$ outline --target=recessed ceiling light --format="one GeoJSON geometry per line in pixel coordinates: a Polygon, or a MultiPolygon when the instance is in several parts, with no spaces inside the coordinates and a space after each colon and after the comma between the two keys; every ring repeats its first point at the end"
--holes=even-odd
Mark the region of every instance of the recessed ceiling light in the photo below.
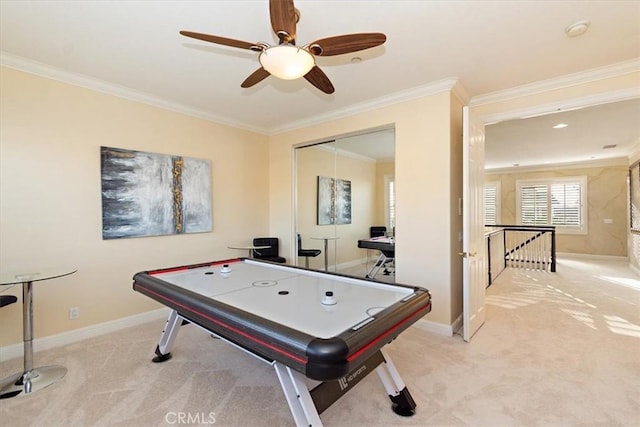
{"type": "Polygon", "coordinates": [[[588,30],[590,23],[589,21],[579,21],[569,26],[565,29],[565,32],[568,37],[575,37],[579,36],[583,34],[588,30]]]}
{"type": "Polygon", "coordinates": [[[609,149],[616,148],[617,146],[617,144],[608,144],[610,145],[606,145],[601,148],[603,149],[609,149]]]}
{"type": "Polygon", "coordinates": [[[362,58],[360,57],[353,57],[352,59],[351,57],[351,62],[354,63],[358,63],[362,61],[362,58]]]}
{"type": "Polygon", "coordinates": [[[560,129],[568,127],[568,124],[564,123],[559,123],[552,127],[555,129],[560,129]]]}

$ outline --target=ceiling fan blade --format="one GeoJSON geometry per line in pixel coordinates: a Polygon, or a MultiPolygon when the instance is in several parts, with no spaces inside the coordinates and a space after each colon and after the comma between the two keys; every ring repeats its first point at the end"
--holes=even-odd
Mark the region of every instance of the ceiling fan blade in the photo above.
{"type": "Polygon", "coordinates": [[[254,43],[247,42],[223,37],[212,35],[206,34],[187,31],[180,31],[181,35],[217,44],[239,48],[252,50],[257,51],[263,50],[263,47],[254,43]]]}
{"type": "Polygon", "coordinates": [[[296,12],[293,0],[270,0],[270,16],[272,28],[274,32],[278,37],[282,43],[290,43],[295,44],[296,28],[296,12]]]}
{"type": "Polygon", "coordinates": [[[244,88],[248,88],[258,83],[263,80],[271,74],[268,71],[261,67],[251,74],[240,86],[244,88]]]}
{"type": "Polygon", "coordinates": [[[320,56],[331,56],[345,54],[375,47],[384,44],[386,40],[386,35],[381,33],[359,33],[336,36],[320,39],[315,41],[309,45],[308,49],[313,55],[320,56]]]}
{"type": "Polygon", "coordinates": [[[320,90],[325,93],[330,94],[334,93],[335,89],[331,82],[324,72],[316,65],[303,77],[314,86],[320,90]]]}

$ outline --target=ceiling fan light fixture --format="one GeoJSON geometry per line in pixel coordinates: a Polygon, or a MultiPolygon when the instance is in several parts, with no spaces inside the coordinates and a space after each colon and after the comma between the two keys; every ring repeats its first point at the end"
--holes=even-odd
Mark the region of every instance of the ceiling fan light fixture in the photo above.
{"type": "Polygon", "coordinates": [[[259,56],[259,60],[262,67],[272,75],[278,78],[286,80],[291,80],[299,78],[307,74],[315,65],[315,59],[309,52],[304,49],[290,45],[279,45],[269,47],[262,51],[259,56]]]}

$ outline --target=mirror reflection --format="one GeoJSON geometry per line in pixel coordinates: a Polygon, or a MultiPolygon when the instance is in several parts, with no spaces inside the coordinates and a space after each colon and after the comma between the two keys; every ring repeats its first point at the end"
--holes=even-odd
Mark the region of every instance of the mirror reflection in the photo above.
{"type": "Polygon", "coordinates": [[[393,127],[354,135],[346,136],[296,148],[296,232],[298,236],[298,252],[297,265],[313,269],[332,271],[363,277],[368,276],[380,281],[393,282],[395,278],[394,248],[395,212],[395,132],[393,127]]]}

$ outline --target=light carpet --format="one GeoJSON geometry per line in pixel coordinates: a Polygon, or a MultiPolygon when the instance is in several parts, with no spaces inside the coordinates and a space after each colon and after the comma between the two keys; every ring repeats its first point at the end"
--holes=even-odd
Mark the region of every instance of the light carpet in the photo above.
{"type": "MultiPolygon", "coordinates": [[[[640,426],[640,289],[638,277],[623,262],[564,259],[558,263],[558,274],[507,269],[487,291],[487,321],[468,344],[459,337],[436,336],[415,325],[386,347],[419,407],[414,417],[402,418],[390,411],[390,402],[376,374],[370,375],[320,416],[325,426],[640,426]]],[[[63,381],[28,397],[0,400],[0,426],[146,426],[195,425],[254,426],[290,426],[294,423],[272,367],[190,325],[183,327],[174,346],[173,360],[155,365],[150,360],[165,322],[153,322],[35,354],[36,366],[59,364],[69,368],[63,381]],[[179,413],[191,418],[178,422],[179,413]]],[[[0,363],[0,376],[5,377],[21,369],[21,358],[0,363]]]]}

